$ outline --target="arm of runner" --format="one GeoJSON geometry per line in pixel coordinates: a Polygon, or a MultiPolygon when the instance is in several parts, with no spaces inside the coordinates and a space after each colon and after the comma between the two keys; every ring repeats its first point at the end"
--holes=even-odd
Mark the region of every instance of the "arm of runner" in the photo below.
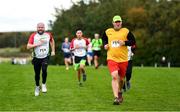
{"type": "Polygon", "coordinates": [[[61,49],[64,53],[64,43],[62,43],[61,48],[61,49]]]}
{"type": "Polygon", "coordinates": [[[40,42],[36,44],[34,44],[28,43],[27,45],[27,49],[31,49],[41,45],[44,43],[40,42]]]}
{"type": "Polygon", "coordinates": [[[129,40],[125,41],[125,45],[128,46],[136,45],[134,44],[136,43],[134,35],[130,32],[129,31],[127,38],[129,40]]]}
{"type": "Polygon", "coordinates": [[[105,31],[102,37],[102,39],[103,45],[105,50],[108,50],[109,47],[108,42],[108,38],[106,34],[106,33],[105,31]]]}
{"type": "Polygon", "coordinates": [[[51,50],[53,50],[51,52],[51,56],[54,56],[55,54],[55,42],[53,38],[52,37],[52,41],[50,41],[51,50]]]}

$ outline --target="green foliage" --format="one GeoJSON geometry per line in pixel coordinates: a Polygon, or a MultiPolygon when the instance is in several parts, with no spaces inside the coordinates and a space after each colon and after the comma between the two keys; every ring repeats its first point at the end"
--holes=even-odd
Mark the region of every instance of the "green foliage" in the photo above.
{"type": "Polygon", "coordinates": [[[147,26],[148,18],[147,13],[143,7],[139,7],[137,8],[136,7],[129,9],[127,12],[127,23],[131,23],[130,26],[131,28],[135,29],[139,28],[137,29],[141,28],[145,28],[147,26]]]}
{"type": "MultiPolygon", "coordinates": [[[[137,47],[136,54],[134,58],[135,65],[140,65],[142,64],[150,66],[157,62],[158,64],[162,56],[166,57],[167,61],[170,61],[173,66],[180,66],[180,51],[179,47],[180,39],[180,15],[179,17],[180,2],[177,0],[159,0],[159,2],[156,0],[94,0],[89,0],[88,4],[81,0],[78,4],[74,4],[71,8],[67,10],[61,9],[56,8],[56,20],[52,26],[52,31],[54,35],[55,39],[56,47],[56,55],[51,61],[52,64],[63,64],[63,55],[60,49],[60,46],[66,36],[71,39],[75,37],[75,31],[78,29],[82,29],[85,37],[93,38],[93,33],[98,33],[102,36],[104,32],[107,28],[112,27],[112,17],[117,14],[122,16],[123,22],[123,27],[127,27],[131,31],[133,32],[136,38],[137,43],[137,47]]],[[[25,51],[23,45],[26,45],[30,32],[19,32],[13,33],[0,33],[0,48],[9,47],[21,47],[22,51],[25,51]]],[[[103,50],[101,58],[101,63],[105,64],[106,56],[106,51],[103,50]]]]}
{"type": "Polygon", "coordinates": [[[3,32],[5,33],[1,33],[0,36],[0,48],[11,47],[17,47],[17,48],[25,44],[27,44],[28,38],[31,32],[3,32]]]}
{"type": "MultiPolygon", "coordinates": [[[[65,10],[61,9],[57,14],[57,21],[55,21],[53,28],[53,32],[55,32],[55,35],[69,36],[70,38],[74,37],[75,32],[77,28],[81,28],[83,31],[86,37],[92,37],[95,32],[102,34],[107,28],[112,26],[111,22],[114,15],[121,15],[123,19],[123,25],[131,30],[135,35],[137,43],[137,47],[135,58],[135,64],[138,65],[144,64],[147,65],[152,65],[157,62],[160,62],[161,56],[165,56],[167,60],[171,62],[173,66],[180,66],[180,61],[179,56],[180,51],[178,47],[180,40],[179,36],[180,34],[180,18],[179,16],[180,2],[176,0],[170,0],[172,1],[164,0],[159,0],[159,3],[155,0],[127,0],[111,0],[98,0],[98,2],[94,2],[93,0],[88,4],[85,4],[82,0],[78,4],[74,4],[71,9],[65,10]]],[[[106,59],[101,59],[104,60],[106,59]]]]}
{"type": "Polygon", "coordinates": [[[75,71],[71,68],[67,71],[64,66],[49,66],[48,69],[47,87],[48,91],[47,93],[40,93],[40,96],[36,97],[34,95],[34,91],[35,85],[34,78],[33,65],[20,65],[0,64],[0,79],[2,79],[0,82],[0,111],[179,111],[180,107],[179,103],[180,99],[179,92],[180,88],[179,83],[180,85],[180,74],[179,76],[180,68],[144,68],[135,67],[133,70],[133,74],[131,82],[131,89],[124,93],[124,101],[121,105],[117,106],[112,105],[113,101],[113,95],[111,85],[111,77],[108,70],[106,66],[101,67],[97,70],[94,69],[94,67],[86,67],[87,77],[87,82],[83,83],[84,87],[79,87],[77,80],[77,76],[75,71]]]}
{"type": "Polygon", "coordinates": [[[21,45],[20,47],[20,51],[23,52],[31,52],[27,49],[27,45],[25,44],[26,45],[21,45]]]}

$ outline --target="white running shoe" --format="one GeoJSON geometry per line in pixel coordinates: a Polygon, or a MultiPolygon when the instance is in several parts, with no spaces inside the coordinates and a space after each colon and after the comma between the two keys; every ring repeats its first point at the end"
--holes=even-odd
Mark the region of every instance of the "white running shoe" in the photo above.
{"type": "Polygon", "coordinates": [[[39,96],[40,91],[40,87],[38,86],[36,86],[35,89],[35,96],[39,96]]]}
{"type": "Polygon", "coordinates": [[[43,93],[47,92],[46,84],[42,84],[42,92],[45,92],[43,93]]]}

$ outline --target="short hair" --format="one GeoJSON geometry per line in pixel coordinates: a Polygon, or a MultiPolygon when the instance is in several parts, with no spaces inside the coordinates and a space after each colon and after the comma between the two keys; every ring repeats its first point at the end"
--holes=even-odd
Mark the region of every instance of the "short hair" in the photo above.
{"type": "Polygon", "coordinates": [[[45,24],[41,22],[37,24],[37,27],[45,27],[45,24]]]}
{"type": "Polygon", "coordinates": [[[76,33],[79,32],[83,33],[82,30],[77,30],[76,33]]]}

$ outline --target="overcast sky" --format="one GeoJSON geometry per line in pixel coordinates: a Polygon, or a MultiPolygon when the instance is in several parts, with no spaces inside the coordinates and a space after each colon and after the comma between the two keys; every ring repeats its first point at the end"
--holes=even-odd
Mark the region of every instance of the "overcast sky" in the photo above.
{"type": "MultiPolygon", "coordinates": [[[[1,0],[0,5],[0,32],[19,31],[35,31],[36,29],[36,24],[39,22],[44,22],[46,25],[46,30],[48,26],[47,25],[49,20],[55,20],[54,16],[55,12],[54,8],[56,7],[60,8],[62,7],[66,9],[67,9],[71,6],[72,6],[71,0],[1,0]]],[[[72,0],[75,1],[79,1],[77,0],[72,0]]]]}

